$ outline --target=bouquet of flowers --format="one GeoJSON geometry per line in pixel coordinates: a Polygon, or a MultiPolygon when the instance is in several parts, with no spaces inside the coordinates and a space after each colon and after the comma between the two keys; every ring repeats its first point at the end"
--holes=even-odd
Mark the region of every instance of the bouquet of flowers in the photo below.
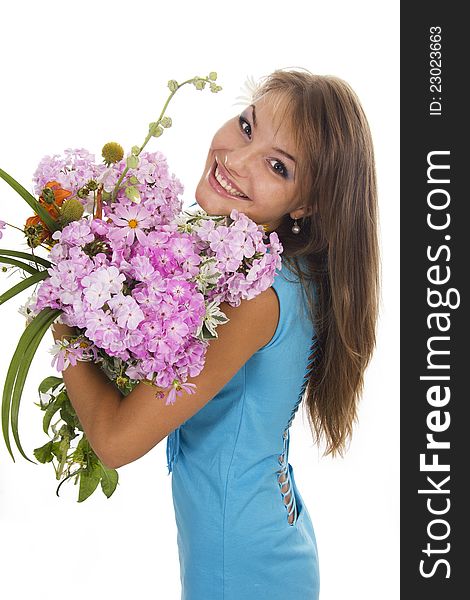
{"type": "MultiPolygon", "coordinates": [[[[4,386],[2,402],[2,426],[5,443],[14,461],[9,434],[10,425],[19,452],[29,461],[20,443],[18,432],[19,408],[25,381],[37,347],[51,324],[56,321],[75,327],[77,333],[52,345],[53,364],[59,372],[77,360],[96,362],[125,396],[141,381],[156,387],[161,398],[167,390],[167,404],[174,403],[183,390],[192,394],[195,386],[186,381],[203,370],[208,341],[217,336],[217,327],[228,320],[219,305],[224,301],[235,307],[269,287],[281,262],[282,246],[275,231],[268,238],[263,228],[235,209],[228,216],[209,216],[201,209],[193,211],[182,210],[182,184],[174,175],[170,176],[165,156],[159,152],[142,152],[151,137],[158,137],[173,123],[164,113],[174,93],[188,82],[201,91],[208,83],[212,92],[220,91],[214,72],[205,78],[196,77],[183,83],[169,82],[170,95],[157,121],[151,124],[143,146],[134,146],[125,159],[123,147],[112,141],[102,148],[103,163],[97,165],[94,155],[83,149],[67,149],[64,154],[43,157],[33,177],[35,197],[0,168],[0,175],[30,206],[36,214],[27,219],[23,231],[31,253],[0,248],[0,262],[21,270],[28,276],[0,296],[0,305],[34,284],[36,289],[19,311],[26,317],[26,326],[10,363],[4,386]],[[34,253],[38,247],[48,250],[47,259],[34,253]]],[[[39,407],[44,411],[43,430],[51,439],[33,453],[40,463],[52,462],[59,485],[72,478],[80,482],[78,502],[87,499],[101,482],[101,489],[109,499],[118,484],[118,472],[105,467],[92,450],[69,399],[62,377],[49,376],[39,384],[39,407]]]]}

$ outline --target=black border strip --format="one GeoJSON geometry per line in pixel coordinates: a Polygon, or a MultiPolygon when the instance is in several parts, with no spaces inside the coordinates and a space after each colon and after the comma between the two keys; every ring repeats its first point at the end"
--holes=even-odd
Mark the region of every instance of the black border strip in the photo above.
{"type": "Polygon", "coordinates": [[[467,563],[469,537],[468,498],[465,493],[470,475],[470,423],[468,407],[470,396],[465,375],[470,373],[468,298],[470,219],[466,219],[470,198],[464,182],[470,173],[470,154],[465,142],[470,139],[467,114],[470,104],[463,90],[467,87],[468,27],[457,2],[430,2],[423,3],[401,3],[401,158],[401,249],[400,253],[401,275],[401,355],[401,597],[405,599],[448,600],[469,596],[466,576],[470,569],[467,563]]]}

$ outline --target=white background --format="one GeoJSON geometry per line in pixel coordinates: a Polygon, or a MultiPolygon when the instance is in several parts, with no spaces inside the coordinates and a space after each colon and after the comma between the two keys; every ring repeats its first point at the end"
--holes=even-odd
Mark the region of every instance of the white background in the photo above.
{"type": "MultiPolygon", "coordinates": [[[[294,467],[296,482],[313,520],[320,554],[321,600],[396,600],[399,596],[398,514],[399,406],[399,225],[398,164],[399,99],[398,76],[399,57],[398,2],[348,1],[193,2],[85,1],[73,3],[46,0],[10,3],[3,8],[0,29],[1,82],[0,166],[32,191],[31,177],[42,155],[62,152],[67,147],[84,147],[99,156],[104,142],[118,140],[127,150],[144,140],[148,123],[157,117],[166,98],[168,79],[182,80],[216,70],[224,90],[218,94],[183,87],[169,107],[174,125],[161,139],[151,141],[148,150],[161,149],[168,157],[170,168],[185,184],[184,202],[190,204],[206,158],[209,143],[216,128],[241,109],[234,104],[248,75],[257,78],[277,68],[300,66],[317,73],[338,75],[349,82],[361,98],[374,136],[379,186],[383,284],[377,349],[367,373],[359,420],[349,451],[344,459],[323,459],[312,442],[305,415],[299,411],[291,429],[290,462],[294,467]]],[[[2,591],[9,600],[62,598],[180,599],[179,570],[170,478],[167,474],[164,442],[138,461],[121,468],[119,489],[109,501],[99,491],[82,505],[76,502],[78,490],[70,481],[57,499],[52,465],[29,464],[18,454],[14,464],[0,439],[0,566],[2,591]]],[[[38,382],[56,370],[50,367],[52,335],[46,335],[37,353],[24,391],[20,416],[20,436],[27,454],[47,441],[41,430],[42,412],[36,407],[38,382]]],[[[1,307],[0,381],[4,378],[25,321],[17,311],[29,293],[25,292],[1,307]]],[[[21,227],[31,211],[4,182],[0,182],[0,218],[21,227]]],[[[8,227],[0,246],[25,250],[22,234],[8,227]]],[[[19,273],[0,281],[0,292],[19,280],[19,273]]]]}

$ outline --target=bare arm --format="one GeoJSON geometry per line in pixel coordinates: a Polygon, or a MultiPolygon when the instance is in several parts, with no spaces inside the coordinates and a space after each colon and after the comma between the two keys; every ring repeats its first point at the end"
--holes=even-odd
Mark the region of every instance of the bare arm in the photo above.
{"type": "MultiPolygon", "coordinates": [[[[257,350],[269,342],[273,336],[279,319],[279,306],[276,294],[271,287],[252,300],[242,301],[239,307],[234,308],[224,302],[220,307],[231,321],[218,328],[218,338],[211,341],[207,350],[205,366],[198,376],[188,378],[187,383],[194,383],[198,387],[195,394],[182,393],[173,405],[165,405],[166,397],[156,398],[157,389],[142,382],[125,398],[95,364],[78,361],[76,366],[69,366],[63,372],[64,381],[71,401],[93,449],[105,465],[111,468],[117,468],[141,457],[210,401],[257,350]]],[[[59,324],[54,335],[55,339],[74,330],[59,324]]]]}

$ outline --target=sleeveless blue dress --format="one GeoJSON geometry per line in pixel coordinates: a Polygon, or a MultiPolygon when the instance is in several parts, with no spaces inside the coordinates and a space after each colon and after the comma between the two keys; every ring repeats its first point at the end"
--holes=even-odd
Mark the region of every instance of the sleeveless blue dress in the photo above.
{"type": "Polygon", "coordinates": [[[273,287],[279,299],[280,315],[276,331],[270,342],[256,352],[222,389],[199,411],[168,436],[166,449],[168,473],[172,473],[172,491],[176,522],[182,592],[181,600],[284,600],[287,596],[299,600],[317,600],[319,595],[319,572],[315,534],[309,513],[295,482],[293,466],[288,463],[290,427],[305,390],[307,370],[318,347],[315,329],[307,315],[305,294],[299,281],[283,262],[275,277],[273,287]]]}

